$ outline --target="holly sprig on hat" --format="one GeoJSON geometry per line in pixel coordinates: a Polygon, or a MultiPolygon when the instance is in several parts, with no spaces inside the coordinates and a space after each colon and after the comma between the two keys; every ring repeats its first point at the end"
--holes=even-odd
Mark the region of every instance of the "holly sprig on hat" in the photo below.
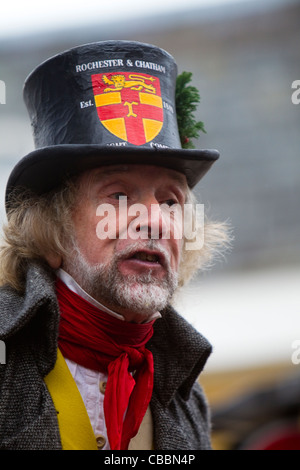
{"type": "Polygon", "coordinates": [[[200,101],[200,95],[197,88],[187,84],[191,82],[192,74],[191,72],[183,72],[177,76],[176,85],[176,92],[175,96],[178,127],[182,148],[187,149],[196,148],[190,138],[198,138],[200,131],[207,133],[204,127],[204,123],[195,119],[194,114],[197,108],[197,105],[200,101]]]}

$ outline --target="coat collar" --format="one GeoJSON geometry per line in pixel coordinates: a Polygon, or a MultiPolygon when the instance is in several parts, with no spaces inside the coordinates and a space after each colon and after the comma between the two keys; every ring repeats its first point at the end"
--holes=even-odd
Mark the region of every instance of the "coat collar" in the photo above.
{"type": "Polygon", "coordinates": [[[188,400],[193,385],[202,371],[212,350],[211,344],[180,315],[171,307],[168,307],[162,314],[162,318],[157,320],[154,325],[154,334],[148,345],[152,351],[154,358],[154,379],[155,383],[154,387],[158,398],[162,405],[167,406],[174,396],[177,390],[184,400],[188,400]]]}
{"type": "MultiPolygon", "coordinates": [[[[22,296],[10,287],[1,287],[0,292],[1,311],[0,320],[0,338],[5,341],[19,332],[22,328],[28,328],[28,332],[31,336],[34,346],[40,353],[36,359],[40,364],[41,374],[46,375],[54,367],[56,359],[59,319],[60,315],[55,292],[55,275],[44,266],[33,262],[29,267],[27,272],[25,292],[22,296]]],[[[162,312],[162,318],[155,321],[154,328],[154,334],[148,345],[153,354],[155,367],[154,386],[158,399],[163,405],[167,405],[178,390],[184,400],[188,399],[192,386],[203,369],[211,350],[211,346],[205,338],[201,335],[171,307],[162,312]]]]}

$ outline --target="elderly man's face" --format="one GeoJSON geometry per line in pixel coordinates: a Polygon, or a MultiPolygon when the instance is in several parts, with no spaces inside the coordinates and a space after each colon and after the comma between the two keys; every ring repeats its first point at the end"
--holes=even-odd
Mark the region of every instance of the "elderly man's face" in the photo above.
{"type": "Polygon", "coordinates": [[[126,320],[139,322],[144,321],[157,311],[165,307],[177,286],[177,276],[183,240],[174,237],[175,225],[170,208],[175,205],[183,210],[187,192],[186,178],[174,170],[142,165],[103,167],[84,173],[81,180],[78,204],[73,214],[76,244],[67,259],[63,263],[63,268],[72,275],[82,288],[97,300],[109,308],[123,314],[126,320]],[[165,218],[170,222],[170,232],[163,235],[165,218]]]}

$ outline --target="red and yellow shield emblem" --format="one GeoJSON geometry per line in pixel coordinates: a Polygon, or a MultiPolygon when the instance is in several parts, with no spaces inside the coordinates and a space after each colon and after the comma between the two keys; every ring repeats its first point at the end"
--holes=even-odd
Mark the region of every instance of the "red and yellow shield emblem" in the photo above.
{"type": "Polygon", "coordinates": [[[95,103],[100,121],[109,132],[121,139],[135,145],[142,145],[152,140],[158,135],[162,128],[163,124],[163,108],[159,78],[144,74],[125,72],[113,72],[106,74],[97,74],[92,76],[92,82],[95,99],[95,103]]]}

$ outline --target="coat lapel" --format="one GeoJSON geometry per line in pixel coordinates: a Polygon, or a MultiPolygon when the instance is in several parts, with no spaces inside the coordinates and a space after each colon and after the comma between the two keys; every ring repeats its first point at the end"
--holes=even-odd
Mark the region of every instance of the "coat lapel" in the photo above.
{"type": "Polygon", "coordinates": [[[0,381],[1,385],[0,402],[0,449],[60,449],[61,445],[58,427],[56,411],[43,379],[55,365],[57,349],[56,343],[59,320],[59,312],[56,300],[53,275],[37,264],[29,267],[26,280],[26,292],[22,295],[8,287],[1,287],[0,292],[1,311],[0,318],[0,339],[5,341],[6,347],[6,364],[0,366],[0,381]]]}
{"type": "Polygon", "coordinates": [[[202,371],[211,352],[212,348],[209,342],[182,317],[173,309],[170,307],[162,313],[162,318],[157,320],[154,325],[154,334],[148,345],[154,356],[154,388],[158,399],[163,406],[167,406],[173,398],[175,393],[179,392],[184,400],[188,399],[193,385],[202,371]]]}

